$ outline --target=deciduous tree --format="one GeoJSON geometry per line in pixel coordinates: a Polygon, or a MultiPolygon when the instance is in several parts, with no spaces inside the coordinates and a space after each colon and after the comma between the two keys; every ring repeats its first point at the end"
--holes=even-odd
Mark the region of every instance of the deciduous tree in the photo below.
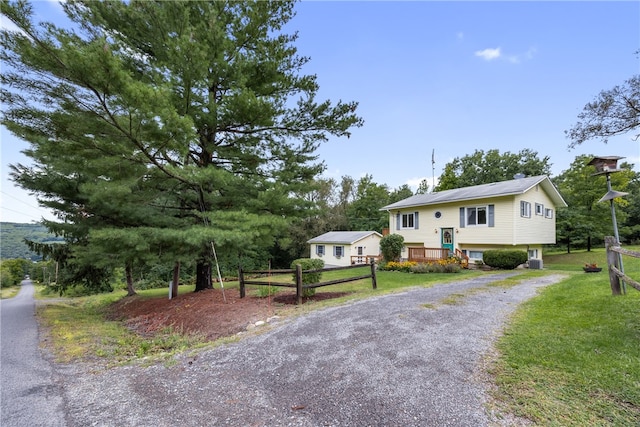
{"type": "Polygon", "coordinates": [[[609,90],[603,90],[593,101],[586,104],[578,117],[578,122],[570,129],[564,132],[570,141],[569,147],[573,148],[588,140],[597,139],[605,143],[613,136],[626,134],[630,132],[635,133],[634,137],[636,141],[640,136],[640,74],[633,76],[621,85],[616,86],[609,90]]]}
{"type": "Polygon", "coordinates": [[[502,154],[496,148],[486,152],[477,149],[473,154],[454,159],[452,162],[446,164],[435,190],[440,191],[514,179],[517,173],[527,176],[550,175],[550,165],[548,156],[540,159],[537,152],[529,149],[524,149],[517,153],[506,152],[502,154]]]}

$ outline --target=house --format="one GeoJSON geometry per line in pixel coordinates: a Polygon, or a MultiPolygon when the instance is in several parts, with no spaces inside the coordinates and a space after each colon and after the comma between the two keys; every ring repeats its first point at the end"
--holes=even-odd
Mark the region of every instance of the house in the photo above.
{"type": "Polygon", "coordinates": [[[370,263],[371,258],[378,259],[380,251],[379,243],[382,236],[380,233],[373,231],[331,231],[316,237],[309,240],[311,258],[315,259],[319,258],[324,260],[326,266],[347,266],[355,264],[365,264],[370,263]]]}
{"type": "Polygon", "coordinates": [[[391,233],[403,235],[405,245],[402,257],[409,260],[419,260],[443,258],[442,254],[454,254],[473,262],[482,260],[483,251],[493,249],[519,249],[528,251],[529,259],[541,260],[543,245],[556,243],[556,208],[568,206],[548,177],[543,175],[523,178],[426,194],[416,195],[381,208],[389,213],[389,229],[391,233]]]}

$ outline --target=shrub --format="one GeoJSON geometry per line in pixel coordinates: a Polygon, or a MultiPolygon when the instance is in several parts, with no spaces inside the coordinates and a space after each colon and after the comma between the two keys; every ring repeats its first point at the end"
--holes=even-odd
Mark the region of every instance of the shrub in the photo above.
{"type": "Polygon", "coordinates": [[[270,286],[260,285],[262,286],[258,286],[258,288],[257,293],[260,298],[263,298],[275,295],[278,291],[278,290],[276,286],[270,286]]]}
{"type": "MultiPolygon", "coordinates": [[[[321,281],[322,271],[304,272],[310,270],[321,270],[324,266],[324,261],[320,259],[299,258],[291,262],[291,268],[295,269],[296,265],[300,265],[303,271],[302,276],[302,285],[317,283],[321,281]]],[[[303,297],[309,297],[315,295],[315,288],[303,288],[303,297]]],[[[293,277],[294,283],[296,279],[296,275],[294,272],[293,277]]]]}
{"type": "Polygon", "coordinates": [[[402,249],[404,245],[404,239],[401,235],[395,234],[390,234],[383,237],[380,241],[380,249],[382,254],[384,258],[387,262],[395,261],[399,260],[401,255],[402,249]]]}
{"type": "Polygon", "coordinates": [[[390,261],[380,265],[379,268],[381,270],[391,271],[395,271],[410,272],[412,267],[416,266],[418,263],[411,261],[398,262],[394,261],[390,261]]]}
{"type": "Polygon", "coordinates": [[[483,258],[484,264],[494,268],[505,269],[514,269],[528,260],[528,255],[526,251],[518,250],[488,250],[483,252],[483,258]]]}
{"type": "Polygon", "coordinates": [[[451,258],[439,260],[434,262],[421,263],[413,266],[409,269],[413,273],[458,273],[461,269],[460,264],[460,260],[455,257],[449,257],[451,258]]]}

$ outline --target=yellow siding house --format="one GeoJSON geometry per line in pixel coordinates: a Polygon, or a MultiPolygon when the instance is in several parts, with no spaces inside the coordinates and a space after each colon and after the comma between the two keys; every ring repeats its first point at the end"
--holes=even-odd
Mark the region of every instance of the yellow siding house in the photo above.
{"type": "Polygon", "coordinates": [[[482,258],[483,251],[491,249],[518,249],[527,251],[530,259],[542,260],[542,245],[556,243],[556,208],[568,206],[547,176],[534,176],[487,184],[413,196],[381,208],[389,213],[389,232],[404,236],[403,258],[410,259],[410,253],[418,253],[412,248],[442,248],[450,253],[469,257],[471,263],[482,258]]]}

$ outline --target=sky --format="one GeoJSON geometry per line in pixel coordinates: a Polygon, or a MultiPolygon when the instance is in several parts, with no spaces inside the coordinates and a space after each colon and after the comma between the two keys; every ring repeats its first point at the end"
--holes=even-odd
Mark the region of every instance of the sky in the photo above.
{"type": "MultiPolygon", "coordinates": [[[[448,162],[479,150],[517,153],[525,148],[537,151],[539,158],[550,157],[551,177],[563,173],[578,155],[622,156],[640,172],[640,141],[634,141],[632,133],[612,138],[606,145],[598,140],[589,141],[574,149],[569,149],[565,132],[575,124],[583,107],[601,92],[622,84],[640,70],[640,2],[472,1],[468,2],[450,1],[304,1],[296,5],[297,15],[284,27],[287,32],[298,31],[297,52],[311,59],[302,72],[317,75],[320,100],[359,101],[357,113],[366,121],[362,128],[353,128],[351,138],[330,138],[316,153],[326,166],[324,177],[339,179],[345,175],[358,179],[369,174],[377,184],[385,184],[392,190],[408,183],[414,190],[423,178],[432,185],[448,162]]],[[[0,184],[1,220],[8,222],[31,222],[54,216],[38,205],[37,200],[8,179],[9,164],[30,162],[21,152],[29,146],[0,127],[2,180],[0,184]]],[[[36,11],[51,20],[63,19],[62,10],[54,1],[35,2],[36,11]]]]}

